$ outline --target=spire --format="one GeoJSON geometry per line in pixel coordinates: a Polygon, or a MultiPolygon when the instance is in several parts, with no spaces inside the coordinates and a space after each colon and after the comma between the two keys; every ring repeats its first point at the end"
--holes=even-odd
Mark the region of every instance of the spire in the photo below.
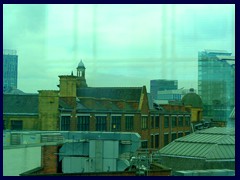
{"type": "Polygon", "coordinates": [[[77,68],[86,69],[82,61],[82,59],[79,63],[77,68]]]}

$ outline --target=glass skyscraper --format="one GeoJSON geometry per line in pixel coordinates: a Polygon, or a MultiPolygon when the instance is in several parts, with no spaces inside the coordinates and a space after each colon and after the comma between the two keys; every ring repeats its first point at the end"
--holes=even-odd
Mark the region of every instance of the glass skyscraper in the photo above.
{"type": "Polygon", "coordinates": [[[205,50],[198,53],[198,93],[202,99],[203,103],[203,118],[210,119],[218,121],[227,121],[231,112],[235,106],[235,56],[231,56],[231,53],[226,51],[212,50],[205,50]]]}
{"type": "Polygon", "coordinates": [[[15,50],[3,50],[3,92],[13,89],[17,89],[17,78],[18,62],[18,58],[17,51],[15,50]]]}

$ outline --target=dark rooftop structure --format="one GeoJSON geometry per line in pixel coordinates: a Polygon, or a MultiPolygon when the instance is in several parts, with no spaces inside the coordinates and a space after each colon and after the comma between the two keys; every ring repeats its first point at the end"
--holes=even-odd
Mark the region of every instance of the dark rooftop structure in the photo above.
{"type": "Polygon", "coordinates": [[[142,87],[96,87],[92,88],[90,87],[88,88],[79,88],[77,91],[77,97],[86,97],[101,98],[105,98],[119,100],[138,101],[140,100],[141,93],[142,91],[142,87]]]}
{"type": "Polygon", "coordinates": [[[189,92],[188,94],[187,92],[187,94],[183,96],[182,101],[183,105],[186,106],[192,106],[194,108],[202,108],[203,106],[203,105],[202,101],[199,95],[195,93],[193,89],[191,88],[189,92]]]}
{"type": "Polygon", "coordinates": [[[26,114],[30,114],[34,115],[38,114],[38,94],[26,94],[22,95],[18,94],[4,94],[3,97],[3,105],[4,103],[3,110],[3,114],[12,114],[10,115],[19,114],[17,115],[26,114]]]}

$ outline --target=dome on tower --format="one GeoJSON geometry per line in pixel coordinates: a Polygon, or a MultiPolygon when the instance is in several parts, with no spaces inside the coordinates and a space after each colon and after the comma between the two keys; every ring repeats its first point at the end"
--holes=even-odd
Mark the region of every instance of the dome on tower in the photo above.
{"type": "Polygon", "coordinates": [[[182,101],[183,104],[187,106],[189,106],[189,105],[195,108],[202,108],[203,105],[201,97],[197,94],[195,93],[193,88],[191,88],[189,92],[188,94],[187,92],[187,94],[183,96],[182,101]]]}
{"type": "Polygon", "coordinates": [[[82,59],[79,63],[77,68],[81,68],[86,69],[82,61],[82,59]]]}

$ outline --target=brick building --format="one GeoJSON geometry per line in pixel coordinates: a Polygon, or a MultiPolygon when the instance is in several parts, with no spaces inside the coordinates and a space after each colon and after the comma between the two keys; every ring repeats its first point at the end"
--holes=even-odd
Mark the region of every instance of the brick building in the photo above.
{"type": "Polygon", "coordinates": [[[59,90],[39,90],[39,94],[16,96],[4,95],[4,120],[6,129],[14,129],[13,123],[16,121],[20,124],[16,130],[45,130],[78,131],[109,131],[132,132],[136,132],[141,135],[143,148],[153,148],[157,149],[162,147],[178,137],[180,137],[190,133],[190,121],[191,113],[184,106],[174,105],[161,106],[161,110],[156,109],[152,104],[148,97],[146,87],[88,87],[85,77],[85,67],[82,61],[78,64],[77,71],[77,75],[63,75],[59,76],[59,90]],[[28,111],[24,107],[24,103],[30,98],[34,99],[34,102],[29,102],[28,111]],[[25,118],[20,114],[25,113],[25,118]],[[14,108],[16,109],[12,112],[14,108]]]}

